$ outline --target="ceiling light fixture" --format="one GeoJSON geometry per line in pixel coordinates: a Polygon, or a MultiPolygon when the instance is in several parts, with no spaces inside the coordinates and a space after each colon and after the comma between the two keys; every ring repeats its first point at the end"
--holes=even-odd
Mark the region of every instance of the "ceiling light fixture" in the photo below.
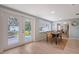
{"type": "Polygon", "coordinates": [[[60,21],[62,18],[59,18],[60,21]]]}
{"type": "Polygon", "coordinates": [[[51,11],[51,14],[54,14],[55,12],[56,11],[51,11]]]}

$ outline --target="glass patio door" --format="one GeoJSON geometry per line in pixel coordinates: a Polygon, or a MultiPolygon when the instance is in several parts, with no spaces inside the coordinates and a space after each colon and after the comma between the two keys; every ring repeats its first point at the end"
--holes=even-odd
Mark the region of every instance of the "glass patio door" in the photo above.
{"type": "Polygon", "coordinates": [[[21,38],[22,40],[22,34],[21,36],[22,30],[22,23],[21,23],[22,21],[22,17],[15,13],[13,13],[5,11],[6,12],[2,11],[2,13],[3,25],[2,24],[3,28],[3,35],[4,33],[3,40],[3,48],[6,49],[12,48],[18,46],[20,43],[21,38]]]}
{"type": "Polygon", "coordinates": [[[8,17],[8,45],[16,44],[19,43],[19,30],[20,32],[19,27],[19,22],[17,17],[16,16],[12,16],[12,15],[8,17]]]}
{"type": "Polygon", "coordinates": [[[20,15],[19,15],[16,13],[10,13],[5,11],[5,13],[3,10],[2,15],[3,19],[2,17],[3,21],[3,26],[2,24],[3,28],[3,35],[4,33],[3,42],[3,48],[6,49],[12,48],[25,43],[32,41],[32,38],[31,31],[32,33],[31,28],[31,19],[27,18],[28,17],[24,17],[20,15]]]}
{"type": "Polygon", "coordinates": [[[23,32],[24,36],[24,40],[25,42],[29,42],[32,41],[31,28],[31,19],[30,19],[26,17],[25,16],[23,23],[23,27],[24,31],[23,29],[24,33],[23,32]]]}

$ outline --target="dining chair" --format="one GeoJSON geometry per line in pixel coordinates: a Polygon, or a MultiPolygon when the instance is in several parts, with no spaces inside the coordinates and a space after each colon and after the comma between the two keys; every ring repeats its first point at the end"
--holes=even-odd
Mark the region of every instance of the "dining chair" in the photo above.
{"type": "Polygon", "coordinates": [[[57,40],[59,44],[62,42],[62,32],[60,32],[58,37],[57,40]]]}
{"type": "Polygon", "coordinates": [[[52,43],[52,32],[47,32],[47,42],[52,43]]]}

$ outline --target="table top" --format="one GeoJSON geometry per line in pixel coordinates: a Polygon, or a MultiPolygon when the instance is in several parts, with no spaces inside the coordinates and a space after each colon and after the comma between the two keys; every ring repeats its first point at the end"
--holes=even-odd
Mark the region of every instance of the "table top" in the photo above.
{"type": "Polygon", "coordinates": [[[60,34],[60,32],[51,32],[54,34],[60,34]]]}

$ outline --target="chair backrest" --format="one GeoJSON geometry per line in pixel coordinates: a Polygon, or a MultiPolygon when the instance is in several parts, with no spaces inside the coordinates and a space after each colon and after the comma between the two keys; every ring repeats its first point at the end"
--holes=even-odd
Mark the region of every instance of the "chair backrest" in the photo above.
{"type": "Polygon", "coordinates": [[[52,32],[47,32],[47,36],[48,38],[52,38],[52,32]]]}

